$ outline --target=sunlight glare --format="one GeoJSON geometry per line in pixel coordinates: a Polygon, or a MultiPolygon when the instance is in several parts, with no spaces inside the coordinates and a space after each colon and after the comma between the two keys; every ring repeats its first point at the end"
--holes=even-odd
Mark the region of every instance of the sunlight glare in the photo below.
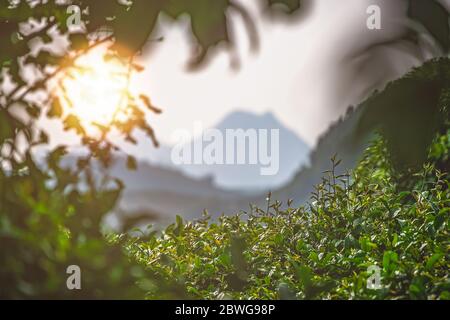
{"type": "Polygon", "coordinates": [[[58,95],[64,103],[69,112],[77,116],[83,124],[88,126],[93,123],[104,125],[110,124],[114,116],[120,117],[121,110],[126,102],[126,96],[128,93],[127,84],[128,80],[127,77],[128,69],[126,64],[116,59],[105,59],[105,50],[100,48],[96,50],[91,51],[77,59],[76,67],[65,74],[60,83],[60,90],[58,90],[58,95]]]}

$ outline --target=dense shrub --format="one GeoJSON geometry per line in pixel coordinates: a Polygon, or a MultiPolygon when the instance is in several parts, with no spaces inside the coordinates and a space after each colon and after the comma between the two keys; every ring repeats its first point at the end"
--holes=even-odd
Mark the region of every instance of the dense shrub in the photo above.
{"type": "Polygon", "coordinates": [[[366,152],[363,159],[350,175],[334,175],[339,161],[332,159],[332,169],[325,173],[322,183],[317,186],[310,203],[302,207],[282,209],[283,204],[268,198],[268,207],[264,210],[256,208],[231,216],[223,216],[214,222],[206,215],[199,221],[185,222],[180,218],[161,233],[151,232],[144,238],[129,238],[116,235],[115,240],[124,240],[129,254],[153,273],[185,290],[178,291],[181,295],[174,295],[158,282],[148,282],[147,298],[175,297],[190,296],[194,298],[211,299],[235,298],[240,299],[294,299],[298,298],[357,299],[450,299],[449,264],[449,221],[450,205],[449,174],[437,170],[436,164],[448,163],[448,152],[450,145],[450,131],[435,140],[429,160],[420,171],[398,174],[393,171],[382,137],[377,138],[366,152]],[[371,264],[381,267],[382,290],[367,289],[368,268],[371,264]],[[410,185],[405,189],[405,174],[410,185]]]}
{"type": "Polygon", "coordinates": [[[117,198],[120,193],[120,189],[101,190],[94,188],[83,191],[69,188],[77,178],[73,171],[59,167],[59,156],[52,152],[53,168],[45,171],[33,165],[31,160],[26,162],[27,166],[15,173],[0,172],[0,299],[49,298],[141,298],[143,293],[134,283],[145,274],[143,268],[131,263],[123,253],[122,248],[108,244],[100,231],[100,223],[103,217],[115,204],[117,198]],[[69,291],[66,285],[66,270],[69,265],[81,266],[82,290],[69,291]],[[57,180],[52,185],[48,182],[57,180]]]}
{"type": "Polygon", "coordinates": [[[268,196],[266,209],[252,207],[247,211],[213,220],[206,212],[202,219],[187,223],[180,218],[161,232],[149,229],[145,237],[111,236],[113,242],[124,244],[129,256],[149,271],[154,276],[145,282],[148,298],[173,298],[188,297],[206,299],[311,299],[315,298],[336,299],[450,299],[449,263],[450,167],[449,156],[450,142],[448,77],[450,70],[449,59],[437,59],[429,62],[389,85],[380,93],[376,92],[359,106],[365,111],[361,127],[379,124],[381,134],[375,138],[354,170],[349,174],[337,175],[339,162],[336,157],[331,160],[331,170],[324,173],[323,181],[317,186],[308,204],[293,209],[290,202],[283,204],[268,196]],[[367,286],[371,265],[380,267],[381,289],[372,289],[367,286]],[[432,138],[414,140],[414,132],[421,129],[435,132],[432,138]],[[425,124],[425,118],[407,116],[411,107],[420,115],[429,112],[433,121],[425,124]],[[426,109],[433,100],[437,104],[426,109]]]}

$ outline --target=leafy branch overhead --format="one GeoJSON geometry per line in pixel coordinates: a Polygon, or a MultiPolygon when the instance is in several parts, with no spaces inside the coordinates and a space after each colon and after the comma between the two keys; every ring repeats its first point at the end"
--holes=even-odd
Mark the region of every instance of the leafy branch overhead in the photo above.
{"type": "MultiPolygon", "coordinates": [[[[116,39],[117,47],[125,54],[133,54],[142,49],[147,42],[155,26],[160,13],[163,12],[176,19],[183,14],[189,15],[191,19],[192,32],[198,43],[200,51],[195,59],[199,60],[211,46],[223,41],[231,45],[229,32],[231,20],[227,17],[228,9],[234,9],[244,19],[251,37],[253,46],[257,46],[257,39],[256,30],[251,16],[243,6],[228,0],[217,0],[213,1],[205,0],[135,0],[127,4],[123,4],[118,1],[75,0],[70,2],[81,9],[81,20],[87,28],[87,33],[93,33],[101,29],[113,31],[116,39]]],[[[25,0],[14,6],[12,1],[4,0],[1,3],[0,20],[0,37],[5,48],[0,54],[0,65],[9,60],[11,56],[20,56],[28,52],[27,41],[31,36],[24,36],[20,30],[19,24],[32,19],[39,21],[43,19],[58,27],[61,32],[67,32],[66,22],[70,15],[66,12],[67,4],[59,4],[54,1],[39,1],[32,7],[25,0]]],[[[284,5],[288,8],[288,12],[293,12],[300,7],[300,0],[260,0],[265,6],[284,5]]],[[[44,32],[32,36],[39,36],[50,41],[48,35],[44,32]]]]}
{"type": "MultiPolygon", "coordinates": [[[[228,14],[228,10],[235,10],[243,18],[248,30],[253,47],[258,46],[257,33],[252,17],[242,5],[228,0],[154,0],[150,1],[142,0],[137,0],[126,2],[118,1],[75,0],[70,2],[48,1],[34,1],[32,5],[29,1],[20,1],[0,0],[0,38],[2,45],[2,49],[0,53],[0,68],[8,66],[17,84],[25,84],[17,73],[19,68],[12,57],[20,57],[29,53],[29,41],[39,37],[45,44],[53,41],[47,32],[54,27],[62,34],[67,33],[67,24],[70,14],[67,10],[68,4],[76,5],[80,8],[81,20],[85,27],[85,35],[107,30],[113,32],[116,44],[115,48],[123,54],[133,54],[140,50],[144,47],[153,31],[160,13],[163,12],[176,19],[184,13],[190,16],[193,35],[197,41],[198,48],[194,51],[193,64],[199,64],[204,58],[208,49],[222,41],[230,46],[234,45],[230,36],[230,24],[234,22],[228,14]],[[46,27],[31,31],[24,31],[19,25],[32,21],[44,23],[46,27]]],[[[264,6],[270,8],[274,7],[280,9],[287,8],[287,12],[293,12],[300,7],[300,0],[260,0],[264,6]]],[[[77,36],[71,39],[74,46],[85,41],[82,36],[77,36]]]]}
{"type": "MultiPolygon", "coordinates": [[[[229,10],[234,10],[243,20],[247,28],[253,49],[258,47],[258,37],[256,27],[252,17],[244,6],[230,0],[159,0],[153,1],[135,0],[125,11],[121,5],[114,3],[109,7],[105,8],[104,4],[97,1],[80,1],[80,6],[87,6],[90,12],[86,19],[89,31],[94,32],[97,28],[106,26],[113,30],[116,40],[116,48],[123,54],[134,54],[145,46],[154,29],[160,13],[162,12],[175,19],[179,18],[182,14],[186,14],[190,17],[192,33],[197,42],[191,62],[191,66],[197,66],[204,61],[208,49],[223,41],[230,49],[235,45],[230,35],[230,24],[234,23],[235,17],[230,17],[229,10]],[[101,21],[98,17],[103,15],[108,18],[101,21]],[[91,24],[91,17],[94,18],[91,24]]],[[[300,0],[259,0],[271,9],[274,5],[284,5],[290,14],[300,8],[300,0]]]]}
{"type": "MultiPolygon", "coordinates": [[[[63,73],[70,76],[73,69],[77,68],[77,59],[98,45],[108,41],[113,59],[132,61],[132,57],[143,49],[151,37],[160,14],[164,13],[176,19],[185,14],[190,16],[193,35],[197,41],[191,63],[191,67],[198,66],[204,61],[209,48],[221,42],[226,42],[230,48],[235,44],[229,34],[230,26],[234,19],[228,15],[228,10],[236,10],[244,20],[248,28],[253,47],[257,47],[258,42],[256,29],[251,16],[243,6],[228,0],[157,0],[153,1],[137,0],[127,2],[82,0],[66,2],[54,1],[17,1],[0,0],[0,38],[2,45],[0,56],[1,76],[8,75],[15,89],[5,91],[5,86],[0,88],[3,94],[0,105],[8,110],[13,105],[23,104],[33,120],[38,118],[44,105],[50,106],[47,116],[63,119],[65,130],[74,130],[81,136],[87,135],[76,115],[64,113],[63,103],[71,105],[63,87],[63,96],[57,98],[52,94],[48,95],[48,99],[39,105],[28,106],[32,103],[26,97],[41,90],[50,93],[48,82],[63,73]],[[74,33],[68,29],[67,23],[71,13],[67,10],[68,4],[78,6],[82,28],[74,33]],[[60,52],[50,49],[54,43],[56,35],[68,35],[69,45],[66,51],[60,52]],[[25,77],[24,68],[32,68],[41,76],[33,83],[25,77]]],[[[149,97],[141,94],[139,100],[127,94],[128,121],[124,122],[112,121],[111,125],[124,134],[126,141],[136,143],[131,132],[136,128],[145,131],[156,146],[157,144],[153,130],[144,119],[146,110],[159,113],[160,109],[152,105],[149,97]]],[[[274,5],[284,5],[288,12],[300,7],[300,1],[262,1],[263,5],[270,8],[274,5]]],[[[132,64],[132,71],[141,71],[143,67],[132,64]]],[[[109,129],[95,124],[104,134],[109,129]]],[[[111,142],[106,148],[115,149],[111,142]]],[[[107,137],[103,134],[102,139],[107,137]]]]}

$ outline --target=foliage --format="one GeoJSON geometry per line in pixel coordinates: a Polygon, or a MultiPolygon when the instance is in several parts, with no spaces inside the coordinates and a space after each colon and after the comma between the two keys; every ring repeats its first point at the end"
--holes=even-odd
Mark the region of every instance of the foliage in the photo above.
{"type": "Polygon", "coordinates": [[[420,167],[426,159],[431,142],[438,132],[442,134],[446,131],[445,119],[448,113],[449,93],[450,60],[446,58],[429,60],[419,68],[414,69],[400,79],[389,83],[382,92],[375,92],[359,106],[364,112],[358,124],[356,137],[378,128],[386,139],[393,166],[400,171],[420,167]]]}
{"type": "Polygon", "coordinates": [[[310,299],[315,298],[338,299],[450,299],[449,265],[450,165],[449,160],[450,120],[448,108],[449,86],[449,59],[437,59],[426,63],[400,79],[388,84],[385,90],[375,93],[358,107],[364,111],[361,123],[368,121],[380,122],[380,134],[366,151],[363,158],[350,175],[336,175],[339,160],[332,158],[332,169],[325,173],[322,183],[317,186],[309,204],[299,208],[286,207],[277,201],[273,202],[269,193],[267,209],[251,207],[249,211],[230,216],[223,216],[213,222],[208,215],[199,221],[185,222],[180,218],[161,233],[152,231],[143,238],[118,237],[132,257],[159,279],[146,294],[148,298],[174,297],[168,287],[160,284],[170,281],[185,289],[180,297],[211,299],[235,298],[240,299],[310,299]],[[385,122],[386,117],[376,118],[373,113],[386,114],[393,105],[400,110],[397,118],[395,111],[389,113],[396,121],[397,127],[402,127],[400,121],[405,120],[405,127],[409,126],[407,112],[422,112],[417,104],[431,114],[436,121],[431,123],[433,137],[431,145],[421,144],[410,129],[412,142],[419,145],[420,152],[426,148],[426,157],[412,160],[416,162],[422,161],[420,166],[398,167],[399,161],[417,155],[413,149],[404,154],[392,147],[396,137],[385,122]],[[380,266],[383,288],[379,290],[367,289],[368,266],[380,266]],[[432,92],[438,90],[436,99],[423,100],[416,98],[424,85],[432,84],[432,92]],[[408,101],[412,109],[407,108],[408,101]]]}
{"type": "MultiPolygon", "coordinates": [[[[429,161],[422,169],[409,176],[411,186],[408,190],[400,187],[388,156],[386,145],[380,137],[375,140],[351,175],[334,175],[339,162],[332,158],[332,168],[317,187],[309,204],[303,207],[283,209],[282,203],[268,199],[268,208],[264,210],[256,208],[231,216],[223,216],[214,222],[207,216],[196,222],[185,222],[180,218],[161,233],[152,232],[144,238],[130,238],[124,243],[131,256],[153,273],[164,279],[183,284],[187,295],[194,298],[207,299],[385,299],[450,299],[449,258],[450,173],[437,170],[436,165],[440,160],[448,161],[450,129],[445,134],[436,139],[429,161]],[[368,267],[377,264],[381,269],[382,290],[367,289],[368,267]]],[[[154,284],[147,294],[148,298],[167,297],[166,287],[154,284]]]]}
{"type": "MultiPolygon", "coordinates": [[[[123,188],[121,182],[104,175],[99,182],[93,178],[94,160],[104,168],[111,164],[112,153],[119,150],[109,135],[114,129],[131,143],[134,130],[143,130],[156,143],[152,129],[146,119],[147,111],[159,111],[150,105],[149,98],[139,99],[129,94],[128,85],[123,90],[123,110],[127,115],[126,120],[112,119],[108,126],[93,124],[98,130],[95,134],[89,134],[79,118],[72,114],[70,108],[63,108],[61,98],[52,94],[52,87],[48,82],[61,74],[68,74],[81,68],[76,64],[79,57],[108,39],[103,39],[90,43],[83,37],[69,34],[70,46],[61,53],[41,49],[35,54],[31,52],[31,41],[50,43],[54,40],[48,33],[49,29],[63,31],[66,21],[65,8],[52,2],[38,3],[33,7],[27,2],[2,1],[0,24],[11,26],[1,31],[16,34],[14,42],[6,41],[2,51],[2,80],[0,88],[0,240],[0,298],[118,298],[135,298],[141,295],[139,288],[133,285],[144,273],[143,269],[130,263],[120,248],[110,246],[106,243],[100,230],[100,224],[105,214],[113,208],[123,188]],[[61,161],[67,151],[66,145],[57,146],[49,152],[44,160],[37,159],[34,152],[37,146],[46,146],[50,140],[49,133],[38,122],[44,118],[60,121],[66,131],[73,131],[78,135],[81,146],[88,152],[71,167],[62,166],[61,161]],[[76,293],[66,289],[66,267],[74,264],[83,266],[83,277],[88,285],[76,293]],[[33,19],[42,19],[44,26],[21,34],[21,22],[29,22],[33,19]],[[31,71],[39,75],[33,83],[25,75],[31,71]],[[8,89],[6,84],[8,76],[14,87],[8,89]],[[36,94],[44,94],[44,101],[36,98],[36,94]]],[[[127,76],[128,80],[131,72],[138,68],[130,59],[127,76]]],[[[108,58],[123,60],[112,50],[108,58]]]]}

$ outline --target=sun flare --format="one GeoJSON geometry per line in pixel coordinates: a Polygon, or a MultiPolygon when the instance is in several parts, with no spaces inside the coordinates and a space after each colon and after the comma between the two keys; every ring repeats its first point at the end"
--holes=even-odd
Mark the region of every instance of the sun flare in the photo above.
{"type": "Polygon", "coordinates": [[[126,64],[115,58],[109,59],[105,58],[105,50],[93,50],[78,58],[76,62],[76,67],[66,72],[59,82],[57,94],[69,112],[77,116],[84,125],[88,125],[95,123],[102,125],[109,125],[115,116],[120,117],[121,110],[126,102],[126,96],[128,93],[128,68],[126,64]]]}

